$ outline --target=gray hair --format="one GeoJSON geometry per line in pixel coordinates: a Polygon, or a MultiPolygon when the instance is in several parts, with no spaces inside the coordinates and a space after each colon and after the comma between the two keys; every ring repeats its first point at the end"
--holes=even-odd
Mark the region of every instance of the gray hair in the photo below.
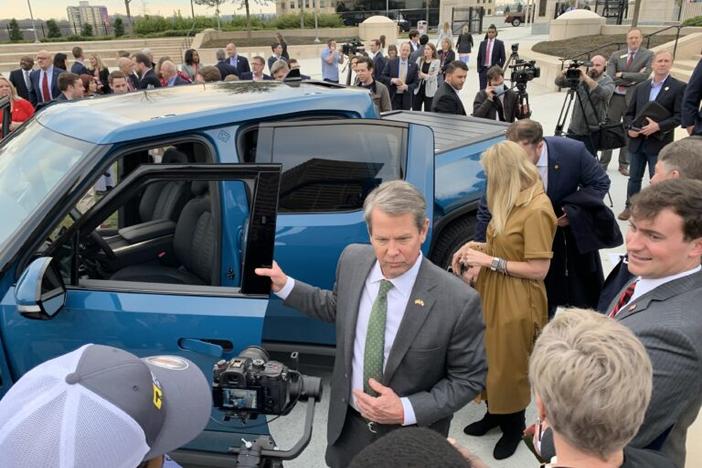
{"type": "Polygon", "coordinates": [[[376,208],[388,215],[395,216],[399,216],[407,214],[412,214],[415,220],[415,224],[420,231],[423,227],[427,218],[426,213],[426,202],[421,192],[411,184],[402,180],[395,180],[384,182],[373,190],[366,198],[363,205],[364,213],[364,218],[367,224],[369,234],[371,231],[371,213],[376,208]]]}
{"type": "Polygon", "coordinates": [[[628,328],[604,315],[583,309],[568,309],[558,314],[543,330],[536,342],[529,362],[529,376],[533,389],[545,406],[548,421],[552,428],[575,448],[603,460],[625,447],[638,432],[650,400],[652,388],[652,366],[644,346],[628,328]]]}
{"type": "Polygon", "coordinates": [[[226,52],[222,49],[217,49],[216,54],[216,60],[221,61],[225,59],[226,57],[226,52]]]}
{"type": "Polygon", "coordinates": [[[281,60],[283,59],[275,61],[272,65],[270,70],[271,74],[271,75],[275,75],[279,70],[283,69],[287,72],[289,72],[289,67],[288,63],[284,60],[281,60]]]}

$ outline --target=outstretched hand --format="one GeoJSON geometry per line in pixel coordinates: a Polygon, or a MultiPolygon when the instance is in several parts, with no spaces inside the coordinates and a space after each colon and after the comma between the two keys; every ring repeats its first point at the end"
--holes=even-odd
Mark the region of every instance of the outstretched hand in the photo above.
{"type": "Polygon", "coordinates": [[[272,283],[271,288],[273,292],[277,292],[281,290],[285,285],[288,278],[283,271],[274,260],[271,268],[256,268],[255,273],[260,276],[266,276],[270,278],[272,283]]]}

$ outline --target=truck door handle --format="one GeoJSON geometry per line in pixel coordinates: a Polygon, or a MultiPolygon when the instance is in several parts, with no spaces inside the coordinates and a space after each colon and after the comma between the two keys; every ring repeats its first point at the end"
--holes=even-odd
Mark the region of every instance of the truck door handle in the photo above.
{"type": "Polygon", "coordinates": [[[183,349],[218,358],[222,357],[226,347],[232,350],[233,346],[230,341],[222,340],[213,340],[190,338],[182,338],[178,340],[178,346],[183,349]]]}

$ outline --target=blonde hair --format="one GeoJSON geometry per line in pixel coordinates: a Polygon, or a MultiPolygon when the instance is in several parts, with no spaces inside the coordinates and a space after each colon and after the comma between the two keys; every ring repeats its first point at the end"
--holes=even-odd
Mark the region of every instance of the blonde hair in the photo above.
{"type": "Polygon", "coordinates": [[[487,202],[492,218],[491,222],[493,226],[495,234],[499,234],[504,230],[509,214],[514,206],[521,191],[527,189],[531,189],[530,200],[533,196],[540,178],[538,170],[534,164],[530,161],[526,152],[520,145],[511,141],[503,141],[488,148],[482,156],[481,161],[487,175],[487,202]]]}
{"type": "Polygon", "coordinates": [[[106,68],[103,64],[103,63],[99,55],[93,53],[89,55],[89,59],[91,58],[95,58],[96,64],[96,65],[95,69],[100,70],[104,69],[102,68],[106,68]]]}
{"type": "Polygon", "coordinates": [[[575,448],[604,460],[627,445],[638,432],[650,400],[652,389],[652,365],[644,346],[628,328],[604,315],[592,311],[572,308],[562,311],[545,327],[536,342],[529,363],[529,377],[534,391],[544,404],[548,421],[554,430],[575,448]]]}
{"type": "Polygon", "coordinates": [[[10,90],[10,101],[18,100],[17,99],[18,97],[16,89],[10,80],[4,76],[0,74],[0,80],[2,80],[6,82],[9,86],[10,90]]]}

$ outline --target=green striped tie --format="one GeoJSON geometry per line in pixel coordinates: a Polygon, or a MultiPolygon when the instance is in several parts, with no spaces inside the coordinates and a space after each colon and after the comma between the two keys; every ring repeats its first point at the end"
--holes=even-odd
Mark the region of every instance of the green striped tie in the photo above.
{"type": "Polygon", "coordinates": [[[386,319],[387,315],[387,293],[394,286],[389,280],[381,280],[378,294],[372,306],[368,324],[364,353],[364,365],[363,376],[364,392],[372,396],[377,396],[376,392],[371,389],[368,383],[369,378],[373,378],[377,381],[381,383],[383,372],[384,348],[386,319]]]}

